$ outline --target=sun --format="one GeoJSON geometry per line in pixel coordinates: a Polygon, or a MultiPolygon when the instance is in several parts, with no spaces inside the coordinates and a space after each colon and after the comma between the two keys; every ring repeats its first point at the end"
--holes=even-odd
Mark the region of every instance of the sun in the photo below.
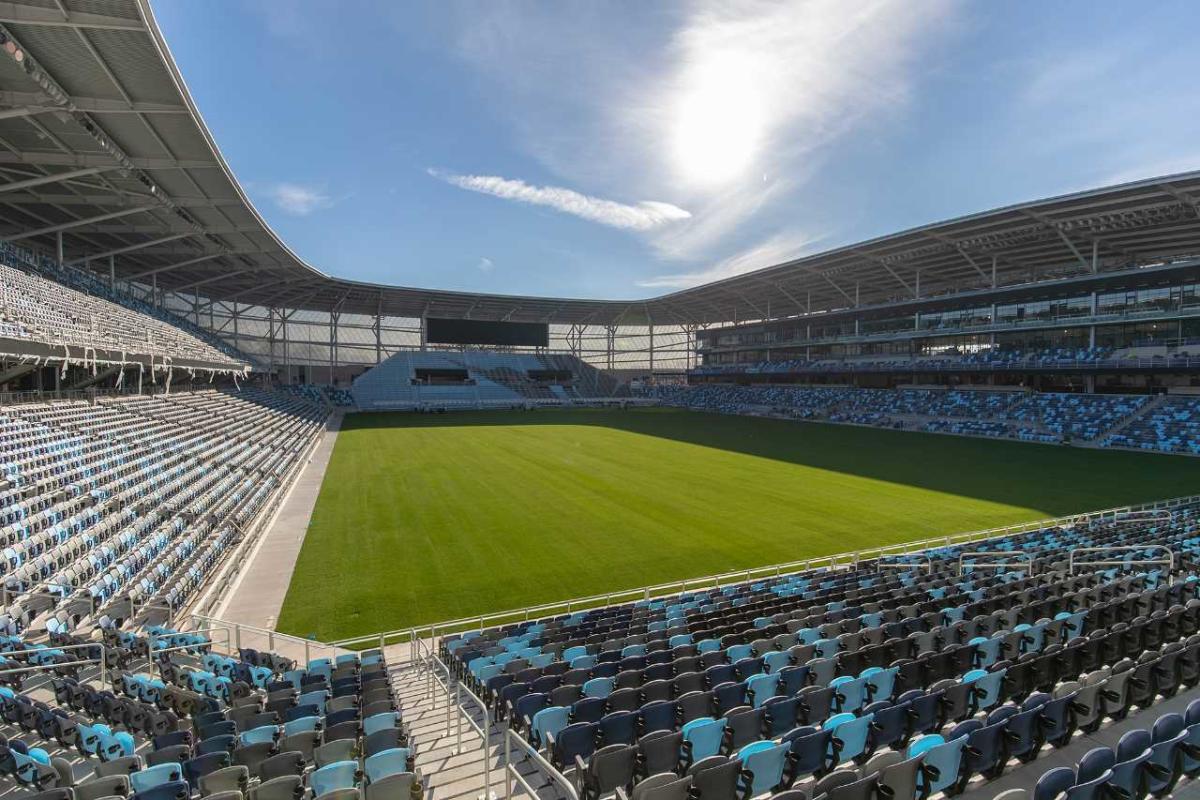
{"type": "Polygon", "coordinates": [[[710,186],[726,183],[748,173],[761,149],[764,124],[763,92],[757,80],[753,57],[742,53],[712,54],[688,69],[673,118],[672,158],[677,171],[688,183],[710,186]]]}

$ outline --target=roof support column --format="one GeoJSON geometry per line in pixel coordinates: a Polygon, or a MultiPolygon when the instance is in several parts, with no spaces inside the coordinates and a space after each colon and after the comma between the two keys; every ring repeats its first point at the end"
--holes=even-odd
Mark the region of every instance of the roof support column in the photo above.
{"type": "Polygon", "coordinates": [[[614,354],[616,333],[617,329],[615,325],[605,326],[606,338],[606,360],[607,368],[611,370],[614,366],[614,354]]]}
{"type": "Polygon", "coordinates": [[[330,350],[329,373],[329,382],[332,386],[334,382],[334,370],[337,362],[338,340],[338,327],[340,319],[340,312],[333,311],[330,317],[330,350]]]}
{"type": "Polygon", "coordinates": [[[64,254],[63,235],[62,231],[58,231],[55,236],[56,250],[55,249],[57,263],[64,264],[64,254]]]}
{"type": "Polygon", "coordinates": [[[283,358],[285,374],[285,383],[290,386],[292,382],[289,339],[288,332],[288,316],[280,311],[281,327],[281,334],[283,349],[283,358]]]}
{"type": "Polygon", "coordinates": [[[1092,243],[1091,266],[1091,272],[1095,275],[1098,271],[1098,255],[1099,239],[1093,239],[1092,243]]]}
{"type": "Polygon", "coordinates": [[[373,327],[375,335],[375,346],[376,364],[381,363],[382,359],[381,328],[381,316],[377,314],[374,316],[373,323],[373,327]]]}
{"type": "Polygon", "coordinates": [[[115,289],[115,256],[109,256],[109,275],[110,289],[115,289]]]}
{"type": "Polygon", "coordinates": [[[157,274],[150,276],[152,277],[151,288],[151,304],[156,308],[160,308],[160,299],[157,286],[157,274]]]}
{"type": "Polygon", "coordinates": [[[273,376],[275,369],[275,309],[269,306],[268,311],[268,374],[273,376]]]}
{"type": "Polygon", "coordinates": [[[232,305],[232,317],[233,339],[233,345],[235,349],[240,349],[239,340],[239,320],[240,314],[237,301],[234,301],[232,305]]]}
{"type": "Polygon", "coordinates": [[[652,375],[654,370],[655,345],[654,326],[652,321],[649,326],[649,369],[652,375]]]}
{"type": "Polygon", "coordinates": [[[997,273],[998,257],[993,254],[991,265],[991,288],[997,288],[997,273]]]}

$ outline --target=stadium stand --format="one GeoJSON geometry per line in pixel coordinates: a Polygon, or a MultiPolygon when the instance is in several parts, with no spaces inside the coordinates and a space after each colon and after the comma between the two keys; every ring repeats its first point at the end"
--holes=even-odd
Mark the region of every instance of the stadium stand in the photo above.
{"type": "Polygon", "coordinates": [[[0,534],[4,542],[6,610],[0,621],[6,633],[16,634],[37,623],[59,632],[93,622],[103,627],[130,616],[129,609],[148,609],[153,617],[180,609],[239,538],[242,530],[281,488],[284,476],[321,430],[327,413],[324,408],[276,393],[245,389],[235,393],[210,391],[100,399],[96,402],[34,403],[0,407],[3,440],[0,444],[0,534]]]}
{"type": "Polygon", "coordinates": [[[1112,433],[1105,438],[1105,445],[1163,452],[1200,454],[1200,397],[1168,396],[1157,401],[1140,417],[1120,431],[1112,433]]]}
{"type": "Polygon", "coordinates": [[[714,385],[653,387],[647,393],[667,405],[732,414],[766,414],[822,421],[903,428],[953,434],[1009,438],[1046,443],[1083,442],[1105,447],[1120,447],[1195,454],[1196,400],[1187,397],[1153,398],[1147,395],[1119,395],[1040,393],[1013,391],[918,389],[875,389],[771,386],[753,387],[714,385]]]}
{"type": "Polygon", "coordinates": [[[593,397],[602,382],[597,370],[573,356],[561,354],[544,355],[483,350],[400,351],[356,379],[350,392],[356,405],[362,409],[437,407],[444,408],[515,407],[532,401],[562,402],[593,397]]]}
{"type": "MultiPolygon", "coordinates": [[[[746,798],[912,799],[958,794],[1013,772],[1027,775],[1031,762],[1200,684],[1200,579],[1195,569],[1197,505],[1192,502],[1169,513],[1070,524],[836,570],[822,569],[444,638],[439,652],[452,671],[554,767],[580,787],[580,796],[746,798]]],[[[1059,787],[1047,799],[1077,784],[1107,783],[1118,797],[1163,796],[1200,764],[1190,744],[1200,733],[1200,701],[1193,701],[1185,715],[1165,715],[1145,731],[1126,731],[1111,752],[1090,751],[1071,774],[1051,771],[1038,785],[1059,787]]]]}
{"type": "Polygon", "coordinates": [[[55,346],[66,346],[94,351],[156,356],[194,365],[211,365],[242,370],[247,362],[246,358],[209,331],[110,288],[95,277],[15,247],[9,243],[0,243],[0,286],[0,331],[0,335],[55,346]]]}

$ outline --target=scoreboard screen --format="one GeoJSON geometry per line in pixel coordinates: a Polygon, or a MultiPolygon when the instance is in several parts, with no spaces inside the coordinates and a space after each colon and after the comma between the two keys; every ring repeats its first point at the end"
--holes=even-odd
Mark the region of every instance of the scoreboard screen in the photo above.
{"type": "Polygon", "coordinates": [[[459,345],[496,345],[542,347],[549,347],[549,323],[504,322],[461,319],[426,318],[426,339],[428,343],[459,345]]]}

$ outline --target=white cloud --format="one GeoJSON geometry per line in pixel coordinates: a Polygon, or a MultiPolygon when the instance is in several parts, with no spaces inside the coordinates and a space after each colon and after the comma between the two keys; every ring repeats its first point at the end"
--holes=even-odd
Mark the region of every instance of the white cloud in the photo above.
{"type": "Polygon", "coordinates": [[[317,210],[328,207],[332,204],[332,199],[316,188],[292,183],[281,183],[274,186],[270,191],[270,195],[274,202],[286,213],[296,216],[306,216],[317,210]]]}
{"type": "Polygon", "coordinates": [[[490,258],[482,257],[476,265],[478,270],[485,273],[491,272],[494,268],[494,263],[490,258]]]}
{"type": "Polygon", "coordinates": [[[688,211],[668,203],[656,201],[642,201],[632,205],[587,195],[563,187],[530,185],[521,180],[485,175],[461,175],[430,169],[429,174],[460,188],[504,199],[543,206],[593,222],[617,228],[645,231],[690,218],[688,211]]]}
{"type": "Polygon", "coordinates": [[[822,237],[808,237],[797,234],[778,234],[763,242],[719,261],[702,270],[659,275],[636,283],[640,287],[658,289],[683,289],[742,274],[797,258],[808,253],[822,237]]]}

